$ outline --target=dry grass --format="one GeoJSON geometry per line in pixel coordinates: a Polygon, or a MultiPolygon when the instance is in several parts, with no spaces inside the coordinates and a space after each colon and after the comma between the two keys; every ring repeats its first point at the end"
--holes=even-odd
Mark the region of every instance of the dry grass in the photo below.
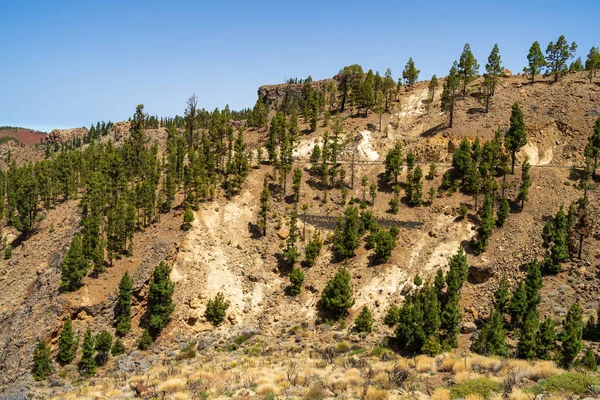
{"type": "Polygon", "coordinates": [[[186,387],[186,384],[184,380],[176,377],[172,377],[161,383],[156,386],[156,390],[159,392],[175,392],[180,391],[186,387]]]}
{"type": "Polygon", "coordinates": [[[438,371],[445,372],[450,372],[454,370],[454,367],[457,362],[457,359],[452,357],[447,357],[449,358],[443,358],[440,363],[438,367],[438,371]]]}
{"type": "Polygon", "coordinates": [[[463,399],[466,400],[486,400],[481,395],[477,394],[469,394],[463,399]]]}
{"type": "Polygon", "coordinates": [[[190,400],[193,398],[191,394],[188,392],[177,392],[179,393],[175,393],[172,398],[174,400],[190,400]]]}
{"type": "Polygon", "coordinates": [[[415,361],[416,365],[416,370],[420,373],[424,373],[431,372],[435,367],[436,362],[434,358],[425,355],[421,355],[417,357],[416,357],[415,361]]]}
{"type": "Polygon", "coordinates": [[[367,391],[365,398],[367,400],[386,400],[388,399],[388,395],[387,391],[379,389],[377,389],[371,386],[367,391]]]}
{"type": "Polygon", "coordinates": [[[453,378],[453,380],[456,384],[460,384],[472,378],[472,374],[468,371],[462,371],[457,373],[456,373],[453,378]]]}
{"type": "Polygon", "coordinates": [[[508,397],[509,400],[529,400],[531,399],[530,395],[529,395],[519,388],[514,388],[511,392],[508,397]]]}
{"type": "MultiPolygon", "coordinates": [[[[237,398],[252,396],[262,398],[269,394],[280,396],[285,392],[286,396],[314,400],[334,396],[346,398],[360,397],[364,387],[367,371],[371,369],[370,386],[366,398],[370,400],[386,399],[396,395],[388,391],[396,389],[398,384],[390,382],[389,371],[399,368],[409,373],[403,389],[416,388],[421,391],[434,389],[423,374],[440,373],[444,379],[449,378],[458,385],[479,377],[486,377],[511,389],[509,400],[529,400],[526,394],[519,388],[524,379],[537,380],[546,379],[562,372],[554,363],[549,361],[529,362],[522,360],[501,360],[497,358],[474,355],[461,357],[451,353],[445,353],[434,358],[423,355],[410,359],[400,357],[385,361],[373,356],[363,356],[359,358],[360,364],[355,365],[345,357],[340,357],[340,362],[321,366],[321,358],[311,358],[306,354],[298,354],[294,359],[297,364],[297,375],[293,380],[288,377],[288,362],[283,362],[284,354],[273,353],[263,356],[239,360],[234,364],[227,358],[215,353],[209,358],[199,358],[193,363],[174,364],[154,366],[138,375],[129,376],[122,382],[100,376],[94,381],[95,385],[82,385],[62,395],[61,399],[127,398],[134,397],[135,385],[140,384],[154,389],[166,399],[186,400],[194,397],[197,391],[205,391],[215,395],[230,392],[237,398]]],[[[432,395],[432,400],[448,400],[450,391],[444,388],[436,388],[432,395]]],[[[436,376],[435,382],[440,384],[436,376]]]]}
{"type": "Polygon", "coordinates": [[[558,368],[554,362],[550,361],[539,361],[534,364],[532,369],[532,373],[529,379],[535,380],[546,379],[553,376],[558,375],[564,371],[558,368]]]}
{"type": "Polygon", "coordinates": [[[494,357],[486,357],[479,355],[472,357],[471,364],[473,368],[477,367],[481,370],[490,371],[488,372],[496,373],[500,371],[502,367],[502,360],[494,357]]]}
{"type": "Polygon", "coordinates": [[[265,395],[266,394],[271,393],[275,395],[279,395],[280,391],[278,386],[272,383],[264,383],[259,385],[256,389],[256,393],[259,394],[265,395]]]}
{"type": "Polygon", "coordinates": [[[461,358],[456,360],[456,362],[453,366],[452,370],[455,374],[460,372],[467,371],[471,371],[472,365],[472,361],[471,357],[463,357],[461,358]]]}
{"type": "Polygon", "coordinates": [[[450,394],[450,390],[445,388],[437,387],[432,394],[430,400],[449,400],[451,399],[450,394]]]}

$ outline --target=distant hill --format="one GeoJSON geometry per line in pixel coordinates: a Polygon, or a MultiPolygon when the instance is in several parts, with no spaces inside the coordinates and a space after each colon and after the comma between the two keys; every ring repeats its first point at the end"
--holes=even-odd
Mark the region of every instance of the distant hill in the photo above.
{"type": "Polygon", "coordinates": [[[38,131],[26,128],[20,127],[4,126],[0,126],[0,143],[3,143],[10,139],[2,139],[5,138],[13,138],[23,144],[28,145],[33,145],[41,143],[42,140],[46,134],[45,132],[38,131]]]}

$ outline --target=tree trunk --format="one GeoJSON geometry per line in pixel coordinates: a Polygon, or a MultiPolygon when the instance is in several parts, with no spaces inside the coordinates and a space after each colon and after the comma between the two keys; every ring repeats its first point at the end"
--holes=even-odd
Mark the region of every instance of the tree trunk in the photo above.
{"type": "Polygon", "coordinates": [[[580,233],[579,242],[578,257],[581,261],[582,257],[582,249],[583,245],[584,237],[583,233],[580,233]]]}
{"type": "Polygon", "coordinates": [[[512,170],[511,174],[515,175],[514,174],[515,166],[516,150],[513,149],[511,153],[512,155],[512,170]]]}

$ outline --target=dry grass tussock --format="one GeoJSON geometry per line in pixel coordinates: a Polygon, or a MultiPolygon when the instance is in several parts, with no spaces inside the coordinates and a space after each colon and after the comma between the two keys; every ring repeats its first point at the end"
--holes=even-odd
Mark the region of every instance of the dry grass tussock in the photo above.
{"type": "MultiPolygon", "coordinates": [[[[395,395],[397,389],[407,394],[416,389],[430,393],[433,400],[449,400],[452,385],[460,385],[481,377],[492,379],[507,391],[509,400],[524,400],[528,398],[521,384],[526,380],[537,381],[551,377],[562,372],[554,363],[549,361],[529,362],[521,360],[502,360],[497,358],[474,355],[461,356],[451,353],[446,353],[433,357],[423,355],[413,358],[405,358],[397,356],[392,359],[383,359],[366,351],[362,355],[350,357],[339,356],[333,363],[323,363],[322,358],[300,353],[290,360],[272,355],[242,359],[232,362],[229,354],[216,354],[207,359],[200,356],[195,360],[155,366],[136,375],[125,376],[121,381],[100,377],[95,380],[95,385],[82,385],[60,395],[62,399],[127,398],[134,396],[136,385],[141,384],[160,397],[182,400],[196,398],[200,392],[210,399],[222,397],[224,393],[231,393],[234,398],[245,396],[262,398],[276,396],[290,396],[296,398],[314,399],[334,397],[355,398],[362,397],[366,387],[365,398],[371,400],[386,399],[395,395]]],[[[467,399],[478,399],[472,396],[467,399]]]]}

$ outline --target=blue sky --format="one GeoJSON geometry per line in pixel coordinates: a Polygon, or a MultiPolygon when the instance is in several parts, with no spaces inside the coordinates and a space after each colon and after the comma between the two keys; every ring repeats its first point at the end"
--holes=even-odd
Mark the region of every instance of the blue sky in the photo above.
{"type": "Polygon", "coordinates": [[[383,74],[388,66],[398,78],[409,57],[413,57],[422,79],[429,79],[433,73],[443,77],[468,41],[482,69],[494,44],[498,42],[504,66],[517,73],[525,65],[527,52],[533,41],[538,40],[543,48],[561,34],[578,44],[578,55],[584,60],[591,46],[600,46],[600,0],[545,1],[357,1],[207,1],[97,0],[15,1],[0,0],[0,125],[20,125],[44,130],[87,125],[99,120],[123,120],[133,113],[137,104],[143,103],[147,112],[159,116],[182,114],[188,97],[195,92],[200,106],[209,110],[229,104],[233,110],[253,106],[258,85],[283,82],[286,77],[305,77],[310,74],[315,79],[330,77],[345,65],[356,63],[383,74]]]}

